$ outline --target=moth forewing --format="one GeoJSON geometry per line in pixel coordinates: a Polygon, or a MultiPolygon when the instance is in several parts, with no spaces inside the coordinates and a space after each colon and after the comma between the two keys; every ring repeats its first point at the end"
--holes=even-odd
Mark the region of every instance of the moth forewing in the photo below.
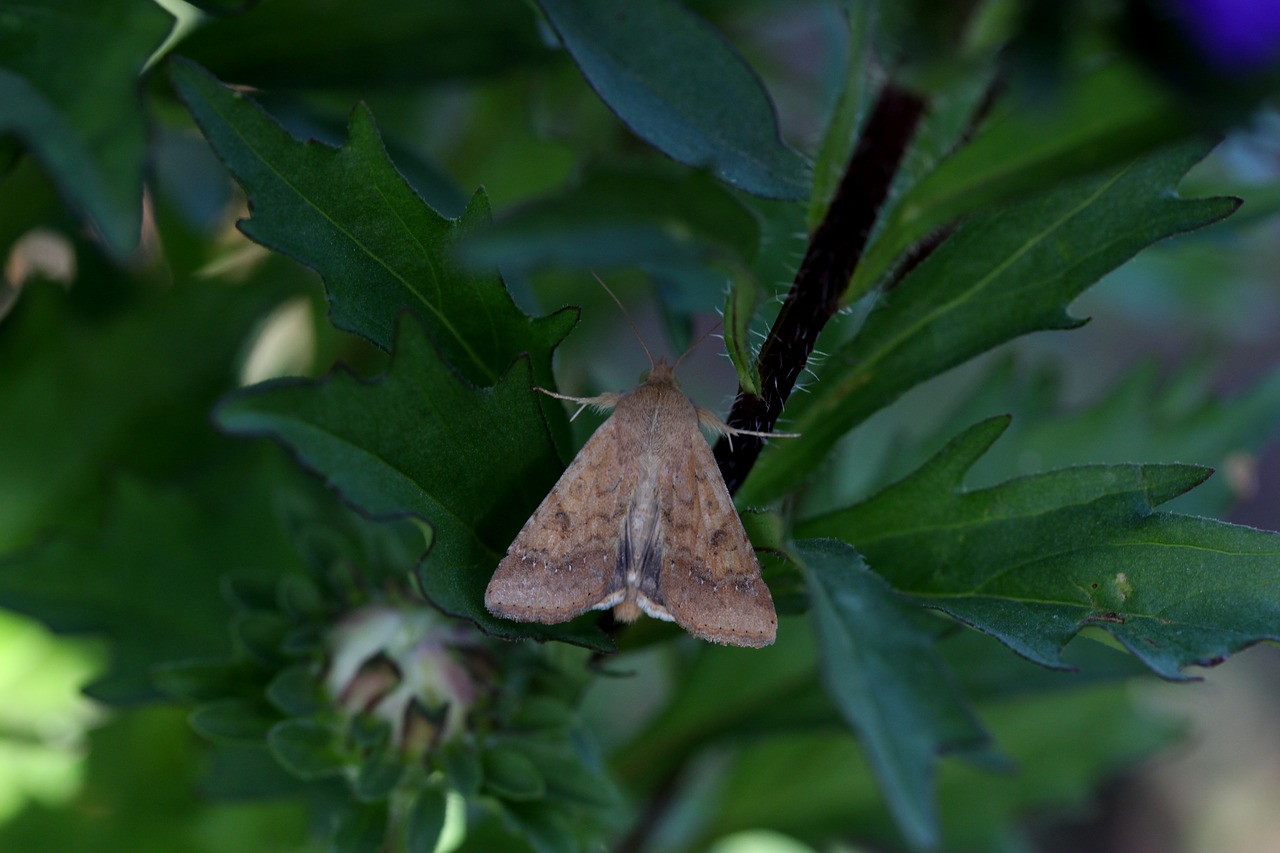
{"type": "Polygon", "coordinates": [[[589,440],[513,542],[486,589],[485,604],[491,612],[510,619],[551,623],[565,621],[591,609],[613,607],[617,619],[631,622],[642,612],[675,622],[695,636],[720,643],[758,647],[774,642],[777,618],[757,560],[699,426],[699,411],[677,386],[671,366],[660,359],[643,385],[617,398],[614,412],[589,440]]]}

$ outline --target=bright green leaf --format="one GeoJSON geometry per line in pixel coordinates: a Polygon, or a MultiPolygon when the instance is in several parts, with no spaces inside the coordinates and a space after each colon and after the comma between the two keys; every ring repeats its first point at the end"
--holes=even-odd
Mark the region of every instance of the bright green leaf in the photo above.
{"type": "Polygon", "coordinates": [[[765,503],[795,485],[823,461],[839,437],[915,385],[1004,342],[1034,330],[1071,328],[1081,323],[1066,312],[1069,302],[1103,275],[1147,245],[1169,235],[1202,227],[1231,213],[1239,203],[1234,199],[1180,200],[1173,191],[1181,176],[1207,152],[1205,143],[1198,141],[1168,148],[1116,170],[1058,188],[1047,195],[968,222],[920,265],[871,312],[856,336],[817,366],[818,378],[812,393],[793,397],[784,415],[787,429],[801,433],[802,439],[768,444],[737,497],[745,503],[765,503]]]}
{"type": "Polygon", "coordinates": [[[317,270],[327,283],[334,325],[365,336],[384,349],[390,350],[397,316],[405,308],[426,325],[445,358],[476,385],[492,385],[521,353],[529,353],[537,381],[549,386],[551,351],[575,323],[575,313],[567,310],[536,320],[521,313],[496,274],[467,273],[450,259],[458,237],[488,221],[488,203],[479,193],[461,219],[449,221],[429,208],[389,162],[368,109],[359,106],[351,116],[349,144],[339,149],[295,140],[249,99],[228,88],[191,62],[175,60],[171,65],[172,80],[213,147],[245,189],[254,215],[239,226],[248,236],[317,270]]]}
{"type": "Polygon", "coordinates": [[[760,391],[760,378],[755,362],[756,354],[750,338],[760,288],[753,278],[736,277],[731,283],[724,307],[723,331],[726,351],[737,373],[740,388],[743,392],[758,395],[760,391]]]}
{"type": "Polygon", "coordinates": [[[8,6],[0,16],[0,135],[14,133],[43,165],[63,195],[90,220],[114,255],[121,256],[132,250],[139,241],[146,128],[139,93],[139,77],[148,58],[161,45],[174,20],[151,0],[103,0],[89,4],[72,0],[43,0],[8,6]],[[85,69],[92,69],[92,84],[85,79],[85,69]]]}
{"type": "Polygon", "coordinates": [[[767,92],[748,64],[714,29],[673,0],[652,0],[639,4],[616,0],[537,0],[539,5],[584,76],[609,107],[638,135],[675,160],[711,170],[721,180],[744,191],[769,198],[800,199],[808,196],[808,171],[800,156],[780,140],[776,112],[767,92]]]}
{"type": "Polygon", "coordinates": [[[851,541],[892,587],[995,637],[1026,658],[1046,666],[1063,667],[1061,648],[1085,626],[1106,630],[1162,678],[1179,679],[1182,666],[1210,665],[1249,645],[1280,636],[1280,534],[1154,511],[1155,507],[1194,487],[1210,472],[1188,465],[1121,465],[1068,468],[967,492],[961,487],[966,472],[1004,430],[1008,419],[996,418],[969,429],[911,475],[860,504],[799,524],[800,536],[836,536],[851,541]]]}
{"type": "Polygon", "coordinates": [[[933,847],[939,834],[933,788],[935,763],[940,753],[962,747],[971,748],[982,745],[987,738],[934,649],[934,637],[918,625],[918,611],[895,595],[883,580],[868,570],[855,549],[840,542],[816,540],[798,543],[794,552],[805,565],[825,687],[858,737],[899,826],[913,847],[933,847]]]}
{"type": "Polygon", "coordinates": [[[434,350],[418,323],[405,319],[390,369],[376,383],[365,383],[346,373],[337,373],[320,382],[284,381],[249,388],[224,400],[215,416],[222,428],[241,435],[269,435],[289,447],[305,466],[319,473],[353,505],[377,517],[415,516],[429,522],[434,533],[430,554],[418,571],[424,590],[446,611],[472,619],[493,634],[564,639],[606,648],[607,640],[596,629],[516,623],[491,616],[483,606],[483,591],[495,565],[526,518],[556,481],[561,469],[531,385],[527,363],[521,362],[489,388],[475,388],[456,375],[434,350]]]}

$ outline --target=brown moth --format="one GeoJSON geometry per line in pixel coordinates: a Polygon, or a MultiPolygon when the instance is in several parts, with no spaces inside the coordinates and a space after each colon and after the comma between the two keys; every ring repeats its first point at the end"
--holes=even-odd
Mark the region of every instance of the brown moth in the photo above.
{"type": "Polygon", "coordinates": [[[679,388],[672,367],[663,359],[654,364],[646,381],[630,392],[589,398],[557,397],[614,411],[590,438],[510,546],[487,587],[484,604],[493,614],[510,619],[551,624],[566,621],[591,609],[613,609],[618,620],[632,622],[642,613],[675,623],[698,638],[727,645],[761,647],[775,642],[777,619],[770,592],[761,577],[761,569],[699,424],[729,435],[758,434],[730,428],[711,413],[694,405],[679,388]]]}

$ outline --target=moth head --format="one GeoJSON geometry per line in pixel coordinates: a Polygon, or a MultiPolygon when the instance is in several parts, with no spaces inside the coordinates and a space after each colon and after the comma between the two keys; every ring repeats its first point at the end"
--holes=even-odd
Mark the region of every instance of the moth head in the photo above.
{"type": "Polygon", "coordinates": [[[641,381],[647,384],[670,384],[679,387],[675,375],[675,364],[669,364],[665,358],[660,358],[652,365],[651,369],[641,376],[641,381]]]}

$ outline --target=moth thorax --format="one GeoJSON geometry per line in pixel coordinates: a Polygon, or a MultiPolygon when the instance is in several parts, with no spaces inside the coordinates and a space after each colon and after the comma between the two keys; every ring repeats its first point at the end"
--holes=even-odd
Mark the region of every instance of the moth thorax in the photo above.
{"type": "Polygon", "coordinates": [[[618,621],[628,623],[636,621],[642,613],[642,611],[634,597],[634,591],[629,591],[628,596],[614,607],[613,612],[614,618],[618,621]]]}

